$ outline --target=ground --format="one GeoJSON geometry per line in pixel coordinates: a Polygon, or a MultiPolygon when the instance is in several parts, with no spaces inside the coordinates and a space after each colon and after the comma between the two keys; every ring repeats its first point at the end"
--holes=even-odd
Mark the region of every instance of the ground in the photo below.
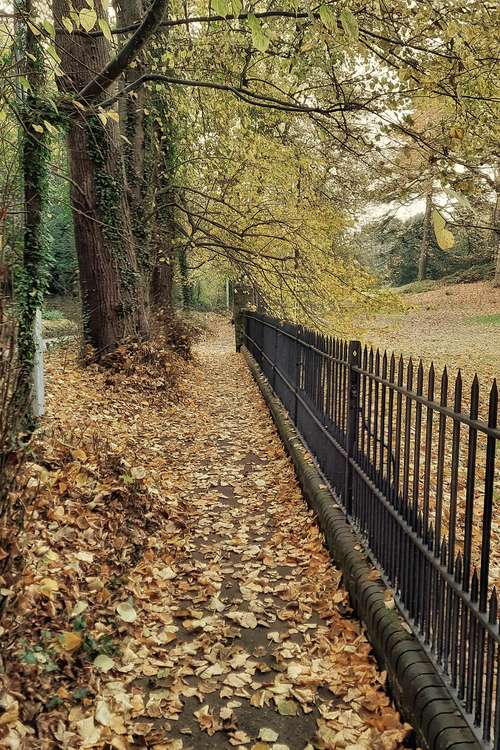
{"type": "Polygon", "coordinates": [[[37,493],[25,536],[26,572],[15,588],[3,635],[4,691],[0,696],[0,747],[45,749],[105,747],[168,750],[238,747],[242,750],[342,750],[398,750],[408,733],[384,690],[385,675],[378,671],[360,623],[353,617],[338,572],[331,563],[314,520],[303,501],[292,470],[266,408],[241,356],[233,352],[232,330],[226,322],[200,344],[193,363],[172,362],[172,370],[183,369],[174,391],[172,372],[143,382],[140,374],[80,366],[71,352],[62,349],[50,355],[48,366],[48,416],[38,442],[36,459],[30,464],[31,485],[37,493]]]}
{"type": "Polygon", "coordinates": [[[432,361],[440,367],[447,365],[453,375],[460,367],[469,383],[476,371],[485,387],[499,374],[500,352],[500,289],[494,289],[488,281],[479,283],[446,285],[425,292],[402,295],[402,301],[407,306],[405,311],[381,315],[367,322],[363,339],[367,344],[418,359],[422,358],[427,366],[432,361]]]}
{"type": "MultiPolygon", "coordinates": [[[[431,290],[401,296],[407,309],[396,313],[380,315],[367,322],[363,341],[369,345],[403,354],[406,363],[411,356],[416,363],[421,357],[424,365],[424,393],[427,386],[428,367],[433,361],[437,369],[435,400],[439,401],[440,380],[443,367],[447,366],[449,378],[449,403],[453,405],[455,376],[460,369],[463,384],[462,409],[466,414],[470,403],[470,390],[474,374],[478,374],[480,387],[479,418],[488,421],[488,398],[493,381],[500,374],[500,289],[494,289],[489,282],[467,284],[439,285],[434,281],[431,290]]],[[[481,548],[484,469],[486,438],[480,434],[478,440],[475,483],[474,487],[473,562],[479,569],[481,548]]],[[[490,575],[491,586],[500,586],[500,526],[498,512],[500,508],[500,467],[497,462],[494,479],[494,502],[490,575]]],[[[459,545],[463,540],[467,478],[468,437],[466,428],[462,426],[458,472],[457,500],[458,510],[457,534],[459,545]]],[[[447,420],[448,438],[445,452],[445,528],[449,514],[446,498],[450,477],[446,470],[451,464],[451,439],[452,419],[447,420]]],[[[437,432],[435,428],[431,459],[437,469],[437,432]]],[[[431,512],[435,493],[435,470],[431,475],[431,512]]],[[[423,471],[425,441],[421,442],[421,476],[423,471]]],[[[424,436],[426,415],[424,410],[422,432],[424,436]]]]}

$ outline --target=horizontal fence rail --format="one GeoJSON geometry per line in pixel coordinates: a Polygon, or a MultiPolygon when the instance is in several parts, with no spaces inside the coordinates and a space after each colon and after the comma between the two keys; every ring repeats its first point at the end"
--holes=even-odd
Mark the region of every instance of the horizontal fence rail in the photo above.
{"type": "Polygon", "coordinates": [[[496,452],[500,443],[498,420],[498,392],[496,382],[482,401],[477,375],[465,395],[460,372],[451,388],[446,367],[439,377],[432,365],[426,370],[421,362],[417,363],[362,347],[359,341],[348,342],[261,314],[246,312],[244,316],[244,341],[309,448],[387,583],[393,588],[396,603],[445,680],[454,699],[485,748],[500,750],[500,647],[497,584],[500,580],[500,486],[496,452]]]}

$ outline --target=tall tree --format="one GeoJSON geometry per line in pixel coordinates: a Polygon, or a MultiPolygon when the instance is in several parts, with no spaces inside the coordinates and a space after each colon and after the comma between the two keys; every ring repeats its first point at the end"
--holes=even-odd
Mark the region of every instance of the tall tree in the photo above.
{"type": "MultiPolygon", "coordinates": [[[[79,261],[81,293],[87,339],[101,354],[110,350],[120,341],[129,336],[146,335],[148,328],[144,290],[135,251],[120,143],[118,125],[113,116],[101,115],[85,102],[70,115],[67,132],[76,248],[79,261]]],[[[110,61],[110,44],[103,36],[96,37],[86,33],[71,34],[60,19],[70,18],[70,4],[65,0],[54,0],[53,9],[54,18],[59,19],[57,26],[57,40],[64,77],[59,80],[62,90],[71,98],[76,97],[110,61]]],[[[77,0],[72,7],[80,20],[90,10],[85,0],[77,0]]],[[[98,17],[105,19],[99,0],[95,6],[98,17]]]]}

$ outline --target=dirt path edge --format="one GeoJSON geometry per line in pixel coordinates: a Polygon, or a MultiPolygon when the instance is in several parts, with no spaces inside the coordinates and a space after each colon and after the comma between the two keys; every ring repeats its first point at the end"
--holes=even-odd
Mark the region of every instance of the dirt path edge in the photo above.
{"type": "Polygon", "coordinates": [[[365,626],[368,639],[372,645],[381,668],[387,670],[389,691],[405,720],[414,727],[420,746],[429,750],[484,750],[485,746],[478,740],[461,715],[443,680],[436,670],[422,645],[405,627],[396,610],[387,608],[388,589],[380,579],[374,580],[376,570],[361,550],[360,540],[349,523],[331,491],[326,487],[324,479],[279,400],[275,395],[250,352],[244,346],[241,351],[269,409],[281,439],[294,465],[295,471],[307,504],[316,513],[319,526],[324,535],[326,547],[335,563],[342,571],[345,585],[349,593],[353,609],[365,626]]]}

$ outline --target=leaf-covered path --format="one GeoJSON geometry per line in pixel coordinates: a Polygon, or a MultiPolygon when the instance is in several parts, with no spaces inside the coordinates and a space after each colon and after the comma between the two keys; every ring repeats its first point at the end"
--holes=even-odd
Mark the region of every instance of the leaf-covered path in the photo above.
{"type": "Polygon", "coordinates": [[[117,481],[100,477],[88,442],[57,463],[54,457],[44,484],[67,499],[50,512],[57,531],[57,543],[43,530],[33,548],[30,577],[40,625],[33,627],[42,642],[44,633],[60,630],[45,650],[31,645],[32,661],[49,658],[55,669],[30,674],[31,688],[20,681],[9,695],[24,723],[9,730],[26,734],[25,748],[113,747],[121,750],[136,747],[176,750],[235,747],[247,750],[349,749],[397,750],[407,733],[383,689],[384,676],[377,670],[360,625],[351,615],[338,571],[333,568],[268,413],[242,357],[233,352],[232,330],[225,325],[221,333],[198,346],[198,366],[190,368],[182,401],[153,409],[149,399],[124,402],[124,392],[111,386],[98,401],[107,380],[66,364],[52,369],[50,403],[68,432],[68,419],[81,420],[93,402],[92,423],[107,435],[115,449],[122,440],[129,467],[129,487],[154,476],[153,497],[170,508],[163,518],[144,506],[144,520],[118,515],[120,505],[113,505],[117,481]],[[104,522],[99,506],[112,517],[104,522]],[[26,702],[35,716],[30,725],[26,702]]]}
{"type": "Polygon", "coordinates": [[[224,338],[212,339],[199,349],[203,376],[197,385],[181,432],[178,427],[171,448],[169,469],[177,474],[176,481],[183,486],[190,536],[172,582],[170,607],[178,627],[175,647],[169,652],[175,669],[184,674],[179,717],[171,722],[171,736],[179,739],[172,747],[215,748],[236,746],[280,750],[303,750],[306,746],[392,748],[404,734],[381,686],[382,680],[369,656],[369,647],[356,620],[350,619],[343,590],[338,588],[339,576],[321,545],[319,534],[302,500],[295,478],[265,407],[241,357],[233,353],[232,330],[226,329],[224,338]]]}

